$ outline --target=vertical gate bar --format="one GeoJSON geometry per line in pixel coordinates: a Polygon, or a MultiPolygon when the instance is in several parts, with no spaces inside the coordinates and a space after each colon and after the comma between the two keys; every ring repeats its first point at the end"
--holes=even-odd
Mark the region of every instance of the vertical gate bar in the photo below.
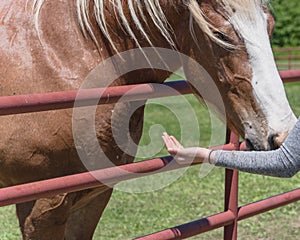
{"type": "Polygon", "coordinates": [[[290,49],[288,49],[288,70],[291,70],[292,68],[292,63],[291,65],[292,57],[292,50],[290,49]]]}
{"type": "MultiPolygon", "coordinates": [[[[223,235],[224,240],[235,240],[237,239],[237,235],[238,213],[238,171],[227,169],[225,171],[225,189],[224,210],[226,211],[230,211],[234,214],[235,218],[235,219],[232,224],[228,225],[224,227],[224,237],[223,235]]],[[[230,138],[229,143],[233,145],[233,150],[238,150],[239,148],[239,136],[231,132],[230,134],[230,138]]],[[[226,136],[229,136],[229,132],[227,133],[228,135],[226,136]]]]}
{"type": "Polygon", "coordinates": [[[225,211],[230,211],[234,214],[235,218],[235,219],[232,224],[228,225],[224,227],[224,240],[236,240],[237,238],[238,210],[238,171],[227,169],[225,171],[226,176],[225,177],[225,211]]]}

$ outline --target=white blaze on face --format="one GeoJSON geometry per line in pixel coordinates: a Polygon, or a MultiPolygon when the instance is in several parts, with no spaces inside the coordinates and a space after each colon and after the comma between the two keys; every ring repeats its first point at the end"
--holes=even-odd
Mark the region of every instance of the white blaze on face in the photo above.
{"type": "Polygon", "coordinates": [[[255,96],[263,111],[267,119],[270,131],[272,132],[283,133],[290,130],[297,120],[291,109],[287,100],[284,88],[277,69],[274,59],[267,30],[267,16],[262,9],[254,8],[251,18],[245,16],[245,14],[237,12],[230,20],[230,21],[245,43],[253,73],[252,83],[254,96],[255,96]]]}

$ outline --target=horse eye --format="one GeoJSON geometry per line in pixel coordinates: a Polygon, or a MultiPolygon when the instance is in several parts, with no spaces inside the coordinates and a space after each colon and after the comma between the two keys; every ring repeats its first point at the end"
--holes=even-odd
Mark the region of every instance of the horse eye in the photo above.
{"type": "Polygon", "coordinates": [[[214,32],[214,36],[220,40],[224,42],[230,42],[229,38],[223,33],[221,32],[214,32]]]}

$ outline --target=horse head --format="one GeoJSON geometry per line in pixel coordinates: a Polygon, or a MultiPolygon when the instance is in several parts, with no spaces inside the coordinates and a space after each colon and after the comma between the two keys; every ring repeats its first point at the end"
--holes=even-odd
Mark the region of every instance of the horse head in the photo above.
{"type": "MultiPolygon", "coordinates": [[[[192,55],[209,73],[214,80],[221,94],[226,111],[226,116],[229,126],[243,136],[246,141],[247,148],[261,150],[278,148],[296,121],[285,94],[284,88],[275,64],[270,42],[274,26],[274,20],[265,3],[260,0],[244,0],[240,1],[228,0],[216,1],[218,0],[200,1],[191,0],[187,5],[192,15],[190,34],[186,36],[185,43],[194,41],[193,47],[184,46],[184,48],[188,55],[192,55]]],[[[201,77],[197,76],[197,72],[186,64],[185,71],[187,78],[196,81],[201,77]]]]}

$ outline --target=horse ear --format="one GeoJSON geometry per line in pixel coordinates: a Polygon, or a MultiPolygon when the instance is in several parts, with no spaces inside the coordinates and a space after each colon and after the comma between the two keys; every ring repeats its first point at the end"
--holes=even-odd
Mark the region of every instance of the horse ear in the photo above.
{"type": "Polygon", "coordinates": [[[271,40],[275,26],[275,21],[274,17],[270,14],[268,14],[268,33],[271,40]]]}
{"type": "Polygon", "coordinates": [[[275,18],[268,8],[265,6],[264,5],[263,9],[265,13],[267,16],[267,25],[268,23],[267,28],[268,33],[270,40],[272,37],[275,25],[275,18]]]}

